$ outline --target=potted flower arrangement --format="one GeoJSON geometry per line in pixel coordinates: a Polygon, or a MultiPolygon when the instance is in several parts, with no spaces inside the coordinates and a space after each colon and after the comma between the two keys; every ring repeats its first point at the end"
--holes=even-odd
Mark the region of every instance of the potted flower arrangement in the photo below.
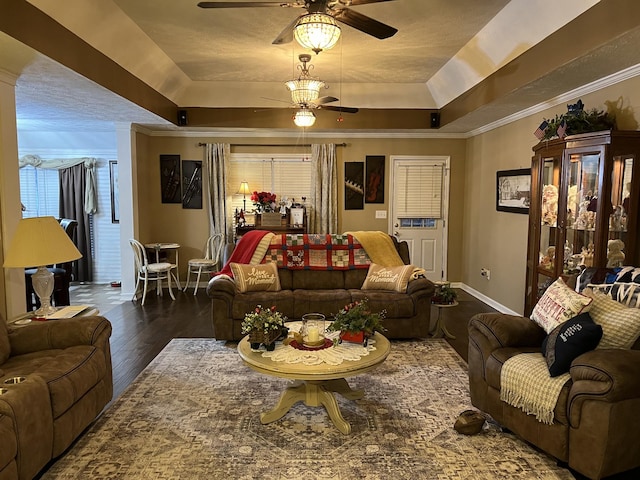
{"type": "Polygon", "coordinates": [[[275,347],[275,341],[282,336],[286,336],[288,332],[285,322],[288,318],[276,310],[276,305],[269,308],[264,308],[260,305],[257,305],[253,312],[247,313],[244,318],[242,324],[242,334],[249,335],[249,339],[252,349],[258,349],[262,343],[268,351],[272,351],[275,347]]]}
{"type": "Polygon", "coordinates": [[[353,302],[347,305],[333,316],[333,321],[327,328],[328,331],[341,331],[339,340],[349,341],[357,343],[361,343],[366,346],[369,337],[373,336],[376,331],[383,332],[385,329],[382,324],[386,314],[386,310],[376,313],[371,311],[368,305],[368,298],[362,300],[353,302]]]}
{"type": "Polygon", "coordinates": [[[271,212],[275,211],[276,205],[276,195],[270,192],[260,192],[254,191],[251,197],[252,202],[256,208],[257,213],[271,212]]]}
{"type": "Polygon", "coordinates": [[[449,286],[444,285],[437,288],[432,299],[432,304],[443,305],[451,305],[455,303],[457,299],[457,294],[455,290],[449,286]]]}

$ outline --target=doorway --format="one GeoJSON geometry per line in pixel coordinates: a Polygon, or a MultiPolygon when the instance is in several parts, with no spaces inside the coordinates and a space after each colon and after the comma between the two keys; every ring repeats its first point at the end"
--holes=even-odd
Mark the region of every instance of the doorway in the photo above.
{"type": "Polygon", "coordinates": [[[412,264],[425,270],[427,278],[433,282],[447,279],[447,253],[449,186],[449,170],[450,156],[390,156],[392,196],[390,208],[389,230],[400,241],[406,241],[408,245],[412,264]]]}

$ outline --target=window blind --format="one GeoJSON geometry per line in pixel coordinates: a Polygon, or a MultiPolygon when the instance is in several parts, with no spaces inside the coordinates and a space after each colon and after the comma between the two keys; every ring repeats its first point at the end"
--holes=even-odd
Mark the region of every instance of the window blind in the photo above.
{"type": "Polygon", "coordinates": [[[40,169],[30,166],[25,166],[19,170],[21,203],[27,208],[23,213],[24,218],[43,216],[50,216],[59,217],[59,194],[60,186],[58,170],[40,169]]]}
{"type": "MultiPolygon", "coordinates": [[[[243,195],[238,193],[241,182],[246,181],[250,191],[267,191],[276,194],[277,203],[285,198],[302,203],[302,197],[309,198],[311,187],[311,160],[306,156],[281,154],[276,156],[272,155],[267,157],[251,155],[234,154],[231,156],[229,178],[226,188],[230,198],[229,203],[231,210],[230,214],[243,208],[243,195]]],[[[250,212],[253,208],[253,203],[250,198],[251,194],[246,194],[246,209],[250,212]]]]}
{"type": "Polygon", "coordinates": [[[399,218],[416,217],[442,218],[442,210],[443,164],[427,165],[416,165],[402,164],[397,167],[395,178],[395,193],[397,200],[399,218]]]}

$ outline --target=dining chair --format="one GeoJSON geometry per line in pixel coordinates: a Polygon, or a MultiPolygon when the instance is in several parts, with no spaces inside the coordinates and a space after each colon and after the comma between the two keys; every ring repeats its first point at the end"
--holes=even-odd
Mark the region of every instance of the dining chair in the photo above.
{"type": "Polygon", "coordinates": [[[214,234],[208,238],[203,251],[204,258],[198,258],[190,259],[188,263],[188,268],[186,284],[184,289],[185,293],[188,288],[191,275],[193,273],[197,275],[194,290],[194,295],[196,295],[202,273],[212,273],[218,271],[220,268],[220,258],[224,239],[222,234],[214,234]]]}
{"type": "Polygon", "coordinates": [[[135,239],[130,239],[129,242],[133,250],[136,269],[136,283],[133,296],[132,301],[136,301],[140,283],[143,282],[142,301],[141,305],[144,305],[146,297],[148,282],[152,281],[156,281],[156,294],[162,296],[162,280],[167,280],[170,297],[175,301],[175,297],[172,291],[171,282],[172,269],[176,268],[175,264],[165,262],[149,263],[144,245],[135,239]]]}

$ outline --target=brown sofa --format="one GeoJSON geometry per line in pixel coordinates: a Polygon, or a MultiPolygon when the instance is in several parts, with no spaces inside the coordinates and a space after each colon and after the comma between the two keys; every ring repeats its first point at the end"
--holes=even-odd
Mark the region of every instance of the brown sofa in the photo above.
{"type": "Polygon", "coordinates": [[[31,479],[51,460],[63,453],[82,432],[100,413],[112,398],[113,389],[110,347],[111,324],[104,317],[94,316],[33,323],[23,327],[7,327],[4,319],[0,318],[0,387],[4,389],[0,397],[0,479],[31,479]],[[13,377],[22,377],[25,381],[15,384],[7,384],[13,377]]]}
{"type": "MultiPolygon", "coordinates": [[[[410,281],[406,293],[360,289],[367,275],[368,269],[364,269],[320,271],[316,270],[292,270],[285,268],[278,268],[281,290],[277,292],[258,292],[238,293],[233,279],[226,276],[217,276],[211,279],[207,287],[207,292],[211,300],[211,307],[214,335],[215,339],[237,341],[242,338],[241,325],[244,316],[258,305],[276,305],[278,309],[291,320],[300,319],[304,313],[317,312],[325,314],[328,319],[346,305],[351,302],[368,298],[370,308],[374,311],[387,310],[384,325],[387,330],[383,333],[389,338],[418,338],[428,336],[430,325],[431,299],[435,289],[434,284],[425,278],[420,278],[410,281]]],[[[410,264],[407,244],[392,237],[395,247],[405,264],[410,264]]]]}
{"type": "Polygon", "coordinates": [[[527,352],[539,352],[546,332],[529,318],[495,313],[474,315],[469,324],[469,353],[468,364],[471,401],[474,406],[492,416],[498,423],[587,477],[597,479],[640,466],[640,442],[637,435],[640,430],[640,341],[630,350],[597,349],[583,354],[572,361],[570,372],[571,378],[563,388],[554,411],[554,421],[550,425],[539,422],[536,418],[500,400],[500,384],[501,370],[506,360],[517,354],[527,352]]]}

